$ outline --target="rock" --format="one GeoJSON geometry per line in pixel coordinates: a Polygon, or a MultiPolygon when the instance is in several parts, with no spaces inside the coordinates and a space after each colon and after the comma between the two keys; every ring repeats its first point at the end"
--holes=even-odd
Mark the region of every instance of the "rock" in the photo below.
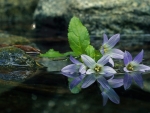
{"type": "Polygon", "coordinates": [[[9,45],[22,44],[30,44],[31,43],[27,38],[20,36],[10,34],[2,32],[0,32],[0,44],[3,45],[4,44],[9,45]]]}
{"type": "Polygon", "coordinates": [[[42,33],[47,33],[47,35],[60,35],[67,34],[68,24],[72,16],[76,16],[80,18],[83,23],[88,29],[90,33],[90,35],[99,36],[104,33],[111,34],[121,33],[122,34],[144,34],[149,33],[150,19],[150,1],[148,0],[141,1],[139,0],[122,0],[124,1],[118,0],[87,0],[82,1],[80,0],[49,0],[40,0],[36,9],[34,13],[34,18],[37,28],[37,32],[42,33]]]}
{"type": "Polygon", "coordinates": [[[33,75],[34,71],[35,70],[36,70],[38,66],[37,65],[37,64],[33,58],[32,58],[28,55],[22,50],[18,48],[11,46],[10,47],[6,47],[0,48],[0,78],[6,80],[23,80],[28,77],[33,75]]]}
{"type": "Polygon", "coordinates": [[[20,35],[25,34],[27,35],[27,31],[30,30],[31,30],[31,25],[33,21],[33,16],[32,16],[35,9],[37,5],[38,1],[39,0],[26,0],[22,1],[18,0],[0,0],[0,29],[3,30],[11,32],[11,33],[20,35]]]}
{"type": "Polygon", "coordinates": [[[7,47],[4,47],[0,48],[0,69],[8,69],[6,70],[12,69],[16,69],[16,67],[19,68],[19,67],[24,68],[36,68],[36,62],[28,55],[22,50],[18,48],[11,46],[7,47]]]}

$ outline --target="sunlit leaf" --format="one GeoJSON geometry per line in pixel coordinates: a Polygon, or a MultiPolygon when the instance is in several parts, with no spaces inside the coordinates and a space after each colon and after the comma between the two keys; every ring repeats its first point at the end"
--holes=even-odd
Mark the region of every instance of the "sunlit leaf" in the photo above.
{"type": "Polygon", "coordinates": [[[92,58],[95,59],[95,48],[93,46],[89,45],[88,46],[85,51],[86,51],[86,54],[92,58]]]}
{"type": "Polygon", "coordinates": [[[74,53],[77,55],[85,54],[86,53],[85,50],[90,43],[89,33],[88,32],[85,26],[83,26],[79,19],[77,17],[73,17],[70,22],[68,32],[68,38],[70,46],[74,53]]]}
{"type": "Polygon", "coordinates": [[[50,50],[43,54],[40,54],[41,57],[56,58],[58,58],[70,56],[70,55],[73,56],[75,55],[74,52],[71,52],[61,53],[58,51],[56,51],[52,49],[50,49],[50,50]]]}
{"type": "Polygon", "coordinates": [[[59,52],[52,49],[51,49],[44,54],[40,54],[41,57],[51,57],[49,58],[58,57],[63,57],[65,55],[63,54],[62,54],[59,52]]]}
{"type": "Polygon", "coordinates": [[[95,60],[98,61],[102,56],[102,55],[99,50],[95,50],[95,60]]]}

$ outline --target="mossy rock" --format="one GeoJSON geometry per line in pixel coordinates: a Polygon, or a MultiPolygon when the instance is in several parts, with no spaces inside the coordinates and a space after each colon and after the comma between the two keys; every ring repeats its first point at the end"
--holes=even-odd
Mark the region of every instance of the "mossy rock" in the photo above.
{"type": "Polygon", "coordinates": [[[32,76],[37,68],[38,67],[36,62],[32,57],[27,54],[22,50],[18,48],[11,46],[7,47],[0,48],[0,78],[6,80],[23,80],[28,77],[32,76]]]}
{"type": "Polygon", "coordinates": [[[31,57],[22,50],[18,48],[11,46],[7,47],[0,48],[0,69],[16,69],[16,67],[18,68],[23,67],[21,68],[25,67],[23,68],[29,68],[31,69],[36,67],[36,63],[32,57],[31,57]]]}

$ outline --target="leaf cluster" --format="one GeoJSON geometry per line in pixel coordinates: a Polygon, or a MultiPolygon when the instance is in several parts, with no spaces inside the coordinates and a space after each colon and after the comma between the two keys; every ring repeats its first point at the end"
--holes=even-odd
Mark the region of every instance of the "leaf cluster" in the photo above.
{"type": "Polygon", "coordinates": [[[67,57],[71,55],[74,56],[78,57],[79,56],[83,54],[85,54],[91,57],[96,60],[100,59],[102,55],[101,54],[98,50],[97,50],[91,45],[90,44],[90,38],[87,28],[83,25],[79,19],[80,18],[74,17],[73,17],[70,22],[69,24],[68,31],[68,39],[70,47],[72,50],[71,52],[61,53],[58,51],[54,51],[56,50],[51,49],[45,53],[44,54],[40,54],[41,57],[56,58],[67,57]]]}

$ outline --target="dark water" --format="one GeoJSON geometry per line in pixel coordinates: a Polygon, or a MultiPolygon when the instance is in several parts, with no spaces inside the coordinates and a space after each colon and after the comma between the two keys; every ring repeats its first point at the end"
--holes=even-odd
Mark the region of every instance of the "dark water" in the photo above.
{"type": "MultiPolygon", "coordinates": [[[[101,93],[96,83],[87,88],[82,90],[80,93],[76,94],[72,94],[69,89],[68,86],[68,82],[67,77],[64,76],[60,74],[58,74],[54,72],[48,72],[46,68],[44,69],[36,70],[35,74],[31,77],[25,80],[20,82],[16,81],[6,80],[0,79],[0,113],[150,113],[150,97],[149,99],[150,94],[149,90],[145,91],[134,85],[129,89],[125,91],[123,87],[116,89],[115,90],[119,96],[120,98],[120,104],[114,104],[109,99],[105,107],[102,104],[102,98],[101,93]]],[[[44,43],[39,46],[43,49],[44,52],[44,48],[48,49],[53,47],[56,49],[64,51],[64,47],[62,50],[62,46],[58,46],[63,43],[57,42],[56,42],[51,45],[47,46],[42,46],[46,44],[46,40],[42,42],[44,43]]],[[[146,50],[144,60],[144,64],[150,64],[149,61],[150,61],[149,56],[149,52],[150,51],[146,50]]],[[[149,83],[148,79],[150,79],[149,74],[145,74],[147,75],[143,75],[143,80],[148,82],[148,86],[146,87],[149,87],[149,83]]],[[[140,51],[134,51],[134,54],[138,54],[136,53],[140,51]]],[[[66,47],[67,49],[67,44],[66,47]]]]}
{"type": "MultiPolygon", "coordinates": [[[[68,87],[68,82],[66,77],[60,74],[49,72],[45,69],[38,70],[31,78],[30,78],[20,82],[16,81],[9,81],[0,79],[0,113],[150,113],[150,92],[141,89],[133,85],[131,88],[126,91],[121,87],[115,90],[120,98],[120,104],[114,104],[109,99],[105,107],[102,104],[102,100],[101,93],[99,89],[96,84],[94,84],[87,88],[82,90],[80,93],[76,94],[71,93],[68,87]]],[[[44,52],[51,48],[64,52],[69,50],[67,40],[62,37],[49,37],[43,39],[41,34],[37,39],[34,31],[30,30],[26,33],[22,33],[22,36],[29,36],[31,41],[37,44],[38,47],[44,52]],[[30,38],[33,36],[35,38],[30,38]]],[[[148,48],[143,45],[147,50],[144,54],[145,56],[146,64],[150,64],[150,59],[149,48],[148,48]]],[[[134,49],[136,50],[133,52],[136,54],[142,49],[141,45],[134,49]]],[[[144,81],[149,79],[149,73],[143,76],[144,81]]],[[[133,49],[131,46],[129,47],[124,47],[129,49],[133,49]]],[[[16,31],[15,31],[14,35],[17,34],[16,31]]],[[[121,46],[123,49],[125,48],[121,46]]],[[[149,43],[146,44],[149,45],[149,43]]]]}
{"type": "MultiPolygon", "coordinates": [[[[34,76],[22,82],[14,81],[6,81],[1,79],[0,82],[0,113],[67,113],[121,113],[150,113],[150,93],[143,90],[133,85],[131,88],[126,91],[122,87],[114,90],[118,93],[119,97],[120,95],[120,100],[121,100],[119,105],[113,103],[109,100],[106,105],[107,106],[102,107],[102,100],[101,93],[96,83],[87,88],[82,90],[80,93],[76,94],[72,94],[69,89],[68,86],[67,78],[64,76],[60,74],[49,72],[48,73],[45,69],[39,70],[38,70],[34,76]]],[[[149,74],[145,75],[142,76],[145,80],[149,74]]]]}

